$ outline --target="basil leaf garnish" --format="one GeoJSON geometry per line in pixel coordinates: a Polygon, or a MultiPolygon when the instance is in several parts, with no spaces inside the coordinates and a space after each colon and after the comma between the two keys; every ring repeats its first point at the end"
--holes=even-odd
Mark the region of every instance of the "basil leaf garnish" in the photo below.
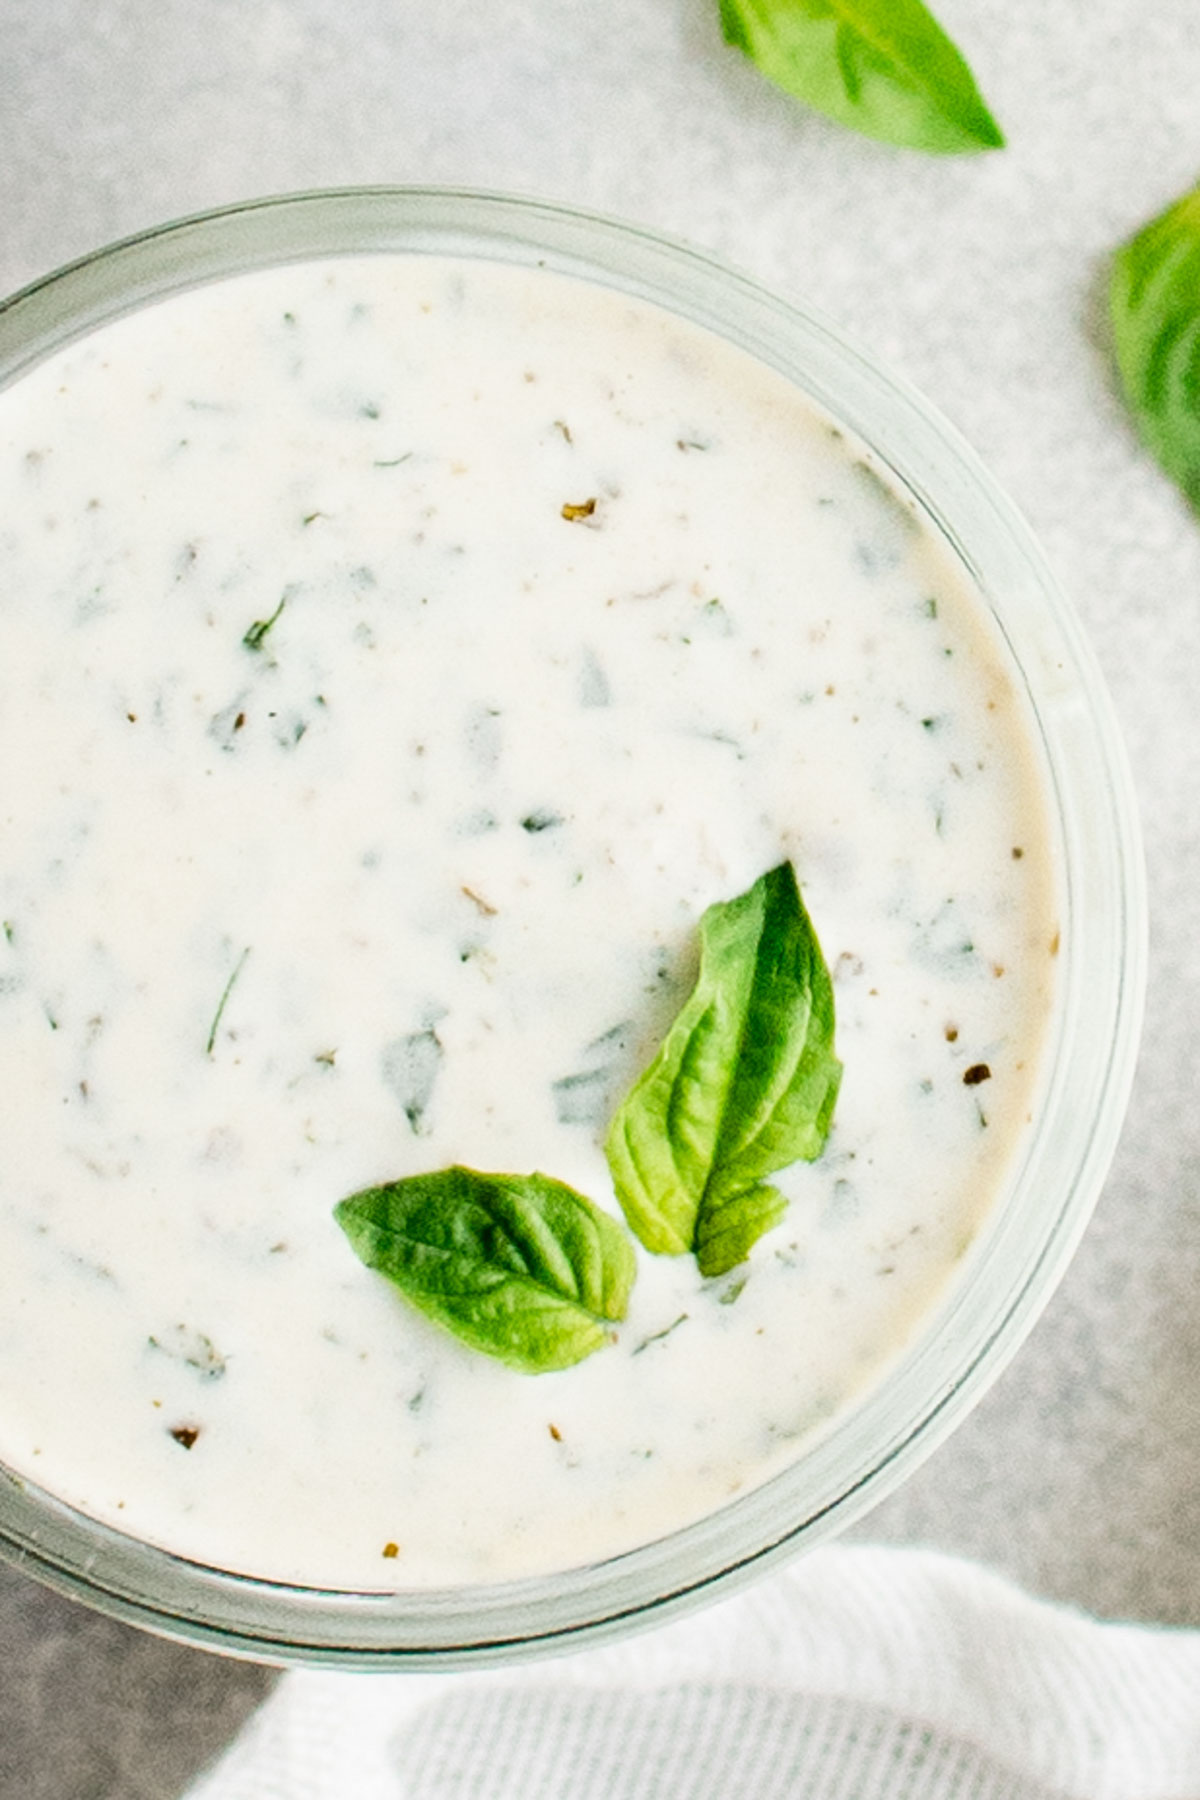
{"type": "Polygon", "coordinates": [[[725,41],[743,50],[776,85],[839,122],[873,138],[934,153],[972,152],[1003,146],[1004,136],[983,100],[968,65],[921,0],[719,0],[725,41]]]}
{"type": "Polygon", "coordinates": [[[363,1190],[337,1203],[334,1214],[362,1262],[389,1278],[415,1306],[471,1346],[525,1373],[549,1372],[575,1364],[613,1339],[612,1323],[624,1317],[635,1273],[635,1252],[622,1226],[571,1188],[544,1175],[487,1174],[456,1166],[363,1190]]]}
{"type": "Polygon", "coordinates": [[[1134,236],[1115,256],[1110,286],[1110,305],[1117,359],[1125,395],[1143,440],[1196,508],[1200,511],[1200,191],[1198,187],[1175,203],[1134,236]]]}
{"type": "Polygon", "coordinates": [[[783,1216],[785,1201],[763,1178],[798,1160],[815,1160],[825,1144],[842,1069],[834,1053],[834,1005],[831,979],[789,863],[764,874],[743,896],[708,908],[700,923],[700,967],[697,982],[656,1055],[617,1111],[605,1146],[617,1195],[631,1227],[648,1250],[675,1255],[694,1249],[703,1275],[718,1275],[744,1259],[754,1242],[783,1216]]]}

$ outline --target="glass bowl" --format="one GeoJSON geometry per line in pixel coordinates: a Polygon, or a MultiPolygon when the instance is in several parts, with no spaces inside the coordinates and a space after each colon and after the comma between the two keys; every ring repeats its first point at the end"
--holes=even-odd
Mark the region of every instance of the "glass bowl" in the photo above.
{"type": "Polygon", "coordinates": [[[21,1569],[113,1616],[213,1650],[269,1661],[384,1668],[476,1665],[544,1654],[665,1620],[843,1529],[891,1490],[943,1439],[1006,1365],[1054,1289],[1090,1215],[1115,1147],[1134,1067],[1144,989],[1146,921],[1139,841],[1131,785],[1107,696],[1080,627],[1025,526],[958,435],[919,397],[823,321],[704,256],[648,231],[561,207],[485,193],[379,188],[313,193],[240,205],[149,231],[79,260],[0,304],[0,385],[7,385],[57,348],[150,302],[213,280],[284,263],[370,252],[435,253],[547,268],[638,297],[704,327],[786,375],[835,421],[862,439],[935,523],[992,610],[1029,703],[1042,757],[1060,865],[1062,940],[1059,993],[1037,1116],[1011,1179],[945,1297],[909,1347],[842,1419],[783,1472],[695,1525],[596,1566],[494,1586],[393,1593],[333,1592],[259,1581],[197,1564],[109,1529],[0,1468],[0,1551],[21,1569]]]}

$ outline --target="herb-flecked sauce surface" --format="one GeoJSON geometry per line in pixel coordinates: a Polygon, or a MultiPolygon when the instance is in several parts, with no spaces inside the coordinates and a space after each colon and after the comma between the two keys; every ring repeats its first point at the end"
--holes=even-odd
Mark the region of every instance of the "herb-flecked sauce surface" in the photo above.
{"type": "Polygon", "coordinates": [[[561,277],[478,262],[383,255],[254,273],[157,304],[58,353],[0,398],[0,1461],[101,1520],[215,1566],[303,1583],[380,1588],[502,1580],[606,1558],[704,1515],[783,1467],[885,1369],[928,1319],[1021,1152],[1055,985],[1056,883],[1032,731],[1000,640],[962,569],[914,505],[786,381],[711,335],[640,302],[561,277]],[[690,989],[699,916],[790,857],[834,977],[844,1083],[825,1155],[782,1176],[790,1211],[737,1271],[705,1283],[691,1259],[646,1255],[617,1342],[563,1374],[523,1377],[457,1344],[357,1262],[331,1215],[336,1200],[372,1183],[451,1164],[552,1174],[616,1210],[602,1146],[608,1120],[690,989]]]}

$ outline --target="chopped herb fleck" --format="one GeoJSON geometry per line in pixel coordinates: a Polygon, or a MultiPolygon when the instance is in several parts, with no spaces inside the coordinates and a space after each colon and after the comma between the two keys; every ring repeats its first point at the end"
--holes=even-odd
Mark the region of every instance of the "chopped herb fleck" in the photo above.
{"type": "Polygon", "coordinates": [[[275,610],[268,619],[255,621],[247,630],[243,637],[242,642],[245,647],[255,652],[262,648],[263,641],[282,613],[287,601],[286,592],[281,598],[275,610]]]}
{"type": "Polygon", "coordinates": [[[535,835],[560,826],[564,822],[562,815],[543,809],[537,809],[520,819],[521,826],[528,834],[535,835]]]}
{"type": "Polygon", "coordinates": [[[381,1060],[381,1072],[385,1083],[399,1101],[414,1133],[420,1135],[439,1071],[443,1052],[441,1044],[433,1029],[401,1036],[386,1047],[381,1060]]]}
{"type": "Polygon", "coordinates": [[[461,888],[463,895],[470,900],[483,915],[488,917],[495,916],[497,909],[470,887],[464,884],[461,888]]]}
{"type": "Polygon", "coordinates": [[[308,722],[301,716],[297,714],[279,723],[273,734],[276,743],[283,749],[288,750],[293,748],[301,741],[308,731],[308,722]]]}
{"type": "Polygon", "coordinates": [[[211,1026],[206,1045],[206,1055],[212,1056],[220,1023],[233,988],[241,973],[250,952],[250,946],[246,946],[227,981],[219,1001],[211,1026]]]}
{"type": "Polygon", "coordinates": [[[559,1123],[566,1125],[604,1125],[612,1108],[609,1089],[611,1071],[607,1067],[575,1073],[551,1082],[551,1089],[556,1117],[559,1123]]]}
{"type": "Polygon", "coordinates": [[[632,1351],[632,1355],[638,1355],[653,1343],[663,1341],[688,1319],[689,1315],[685,1312],[675,1319],[671,1324],[659,1331],[649,1335],[640,1342],[632,1351]]]}
{"type": "Polygon", "coordinates": [[[630,1022],[622,1021],[585,1046],[582,1060],[590,1065],[552,1082],[551,1089],[556,1115],[560,1123],[568,1125],[603,1125],[610,1114],[613,1101],[612,1086],[632,1030],[630,1022]]]}
{"type": "Polygon", "coordinates": [[[148,1342],[150,1347],[191,1368],[205,1380],[212,1381],[222,1378],[226,1373],[227,1361],[206,1334],[180,1324],[159,1336],[149,1335],[148,1342]]]}

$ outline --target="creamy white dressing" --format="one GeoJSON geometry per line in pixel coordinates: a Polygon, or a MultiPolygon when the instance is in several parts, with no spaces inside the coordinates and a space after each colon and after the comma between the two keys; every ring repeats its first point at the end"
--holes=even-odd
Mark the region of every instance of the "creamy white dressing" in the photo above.
{"type": "Polygon", "coordinates": [[[785,380],[708,334],[642,303],[545,273],[434,258],[374,256],[253,274],[156,305],[59,353],[0,397],[0,1094],[0,1460],[101,1520],[213,1565],[285,1580],[369,1588],[505,1579],[605,1558],[698,1518],[782,1467],[883,1370],[928,1318],[1019,1154],[1053,990],[1056,888],[1032,732],[1002,647],[964,572],[916,508],[785,380]],[[331,1216],[338,1198],[369,1183],[450,1164],[553,1174],[617,1211],[601,1146],[608,1118],[689,989],[700,913],[790,856],[835,978],[844,1083],[826,1155],[783,1176],[791,1211],[733,1275],[705,1284],[692,1261],[645,1254],[618,1343],[563,1374],[526,1378],[459,1346],[357,1262],[331,1216]]]}

